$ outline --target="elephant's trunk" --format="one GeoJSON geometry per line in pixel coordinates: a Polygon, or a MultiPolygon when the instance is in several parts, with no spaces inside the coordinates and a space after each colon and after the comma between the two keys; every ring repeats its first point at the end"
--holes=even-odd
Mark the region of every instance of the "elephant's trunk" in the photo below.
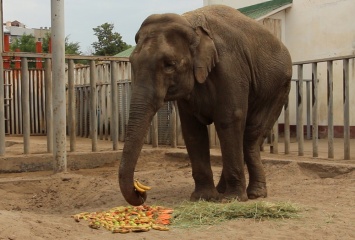
{"type": "Polygon", "coordinates": [[[144,143],[144,139],[146,135],[153,117],[158,109],[154,105],[150,103],[147,97],[142,95],[136,91],[132,93],[132,99],[130,109],[130,113],[125,142],[123,150],[122,157],[119,168],[119,183],[122,194],[128,203],[132,205],[136,206],[140,205],[144,203],[147,197],[146,193],[141,194],[135,190],[134,185],[134,172],[137,162],[140,153],[144,143]]]}

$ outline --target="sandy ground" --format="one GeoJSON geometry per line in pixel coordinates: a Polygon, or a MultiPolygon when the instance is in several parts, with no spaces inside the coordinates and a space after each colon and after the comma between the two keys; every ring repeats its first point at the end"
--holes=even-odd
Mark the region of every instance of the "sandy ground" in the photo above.
{"type": "MultiPolygon", "coordinates": [[[[103,229],[95,230],[88,227],[86,222],[75,222],[70,216],[79,212],[108,210],[113,207],[127,205],[120,193],[117,181],[117,167],[118,163],[100,168],[86,170],[82,169],[71,170],[67,173],[54,175],[50,172],[0,174],[0,239],[20,240],[25,239],[180,239],[186,240],[199,238],[204,239],[355,239],[355,173],[353,164],[344,165],[340,164],[334,164],[329,167],[323,167],[321,172],[316,165],[300,164],[306,159],[298,159],[290,161],[269,160],[263,162],[267,174],[269,197],[263,200],[273,202],[286,201],[299,205],[302,209],[301,218],[297,219],[256,221],[252,219],[245,219],[229,221],[222,224],[191,229],[183,229],[172,226],[169,232],[162,232],[154,230],[145,233],[113,234],[103,229]]],[[[147,204],[158,204],[168,207],[173,207],[185,200],[188,200],[193,188],[190,164],[185,154],[167,154],[172,150],[160,148],[155,150],[147,149],[143,150],[134,175],[153,188],[148,195],[147,204]]],[[[215,157],[212,162],[216,182],[221,171],[221,162],[215,157]]]]}

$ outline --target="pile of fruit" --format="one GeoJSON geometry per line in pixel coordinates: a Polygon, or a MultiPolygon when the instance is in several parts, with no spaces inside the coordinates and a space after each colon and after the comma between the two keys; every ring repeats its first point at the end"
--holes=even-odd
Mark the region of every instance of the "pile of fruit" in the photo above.
{"type": "Polygon", "coordinates": [[[73,215],[72,217],[78,222],[82,220],[85,220],[89,222],[89,227],[95,229],[104,228],[114,233],[144,232],[148,231],[152,229],[163,231],[169,230],[170,229],[166,226],[170,224],[170,220],[172,216],[173,210],[171,209],[160,206],[153,206],[144,205],[136,207],[128,206],[126,207],[122,206],[113,208],[107,211],[99,212],[85,212],[73,215]]]}

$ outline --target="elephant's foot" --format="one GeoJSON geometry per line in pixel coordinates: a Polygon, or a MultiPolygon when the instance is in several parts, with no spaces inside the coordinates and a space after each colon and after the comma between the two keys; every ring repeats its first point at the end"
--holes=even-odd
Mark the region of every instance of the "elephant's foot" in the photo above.
{"type": "Polygon", "coordinates": [[[217,191],[222,194],[225,193],[226,189],[226,183],[222,177],[216,187],[217,191]]]}
{"type": "Polygon", "coordinates": [[[253,183],[249,183],[249,185],[247,189],[247,194],[249,199],[263,198],[267,197],[267,190],[266,183],[264,182],[255,182],[253,183]]]}
{"type": "Polygon", "coordinates": [[[228,202],[235,199],[241,202],[244,202],[248,200],[248,196],[246,192],[244,191],[237,191],[233,192],[225,192],[223,195],[222,202],[228,201],[226,202],[228,202]]]}
{"type": "Polygon", "coordinates": [[[205,200],[208,201],[217,201],[220,199],[220,195],[215,188],[211,189],[208,189],[204,190],[194,191],[191,195],[190,200],[193,201],[205,200]]]}

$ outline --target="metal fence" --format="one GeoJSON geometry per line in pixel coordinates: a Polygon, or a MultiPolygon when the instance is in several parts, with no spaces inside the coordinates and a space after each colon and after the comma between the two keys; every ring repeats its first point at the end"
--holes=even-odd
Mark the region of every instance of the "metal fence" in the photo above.
{"type": "MultiPolygon", "coordinates": [[[[103,57],[79,57],[91,63],[85,66],[75,66],[73,57],[67,56],[66,83],[67,107],[67,133],[70,139],[70,150],[75,151],[76,137],[86,137],[92,139],[92,150],[97,152],[97,139],[113,141],[113,150],[117,150],[117,141],[124,141],[131,95],[131,72],[129,60],[125,58],[103,57]]],[[[294,62],[294,79],[289,101],[285,106],[279,120],[275,125],[270,141],[271,145],[271,152],[278,153],[278,146],[284,144],[284,154],[290,154],[290,140],[293,132],[296,136],[298,147],[298,155],[304,156],[304,140],[305,132],[308,139],[312,138],[313,157],[318,157],[318,151],[319,127],[318,123],[319,109],[319,84],[327,84],[327,111],[328,119],[327,123],[328,153],[328,158],[334,158],[333,89],[333,84],[343,84],[343,121],[344,159],[350,159],[350,130],[349,97],[350,61],[354,61],[355,55],[348,56],[338,57],[298,62],[294,62]],[[342,81],[333,81],[333,66],[335,62],[342,63],[342,81]],[[320,64],[326,64],[325,73],[320,74],[324,67],[319,71],[320,64]],[[326,76],[326,83],[320,82],[319,75],[326,76]],[[279,130],[283,137],[279,139],[279,130]]],[[[47,136],[48,153],[52,151],[53,137],[49,130],[53,120],[50,112],[51,98],[51,72],[50,55],[43,54],[39,56],[45,58],[45,68],[41,70],[30,70],[27,64],[22,64],[21,70],[4,70],[4,91],[5,129],[7,134],[35,135],[42,134],[47,136]]],[[[184,144],[181,134],[181,129],[178,112],[174,102],[168,102],[159,111],[152,122],[150,130],[146,138],[146,143],[154,146],[163,145],[175,146],[184,144]]],[[[219,141],[214,126],[209,125],[210,147],[219,147],[219,141]]],[[[22,62],[31,57],[40,57],[35,54],[26,54],[20,53],[22,62]]],[[[9,53],[4,53],[3,56],[14,57],[9,53]]]]}

